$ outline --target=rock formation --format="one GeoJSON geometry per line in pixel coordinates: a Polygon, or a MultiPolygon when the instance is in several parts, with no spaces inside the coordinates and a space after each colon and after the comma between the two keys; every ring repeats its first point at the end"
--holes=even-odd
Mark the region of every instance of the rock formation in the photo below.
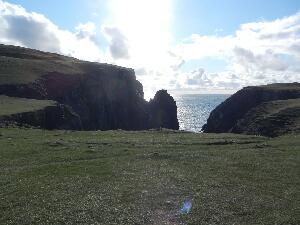
{"type": "Polygon", "coordinates": [[[166,90],[161,90],[156,93],[154,99],[150,100],[149,104],[150,120],[150,124],[151,128],[164,127],[166,127],[170,129],[178,130],[179,128],[179,124],[177,118],[177,108],[176,103],[173,98],[173,97],[168,94],[166,90]]]}
{"type": "Polygon", "coordinates": [[[202,128],[204,132],[211,133],[224,133],[228,132],[252,134],[256,134],[268,136],[274,136],[291,131],[297,131],[299,127],[297,122],[300,118],[299,109],[300,87],[300,83],[291,83],[289,84],[275,84],[253,87],[248,87],[244,88],[233,95],[211,112],[206,124],[202,128]],[[287,101],[282,101],[276,102],[279,100],[289,100],[287,101]],[[293,101],[288,99],[297,99],[293,101]],[[282,128],[286,126],[286,130],[282,128]]]}
{"type": "Polygon", "coordinates": [[[163,128],[178,129],[177,112],[176,104],[171,96],[164,92],[153,103],[149,103],[144,100],[143,88],[140,82],[136,80],[134,70],[112,65],[80,61],[76,59],[55,54],[42,52],[34,50],[12,46],[0,45],[0,95],[45,100],[54,100],[60,104],[70,108],[80,119],[83,130],[108,130],[112,129],[139,130],[163,127],[163,128]],[[158,113],[164,116],[162,118],[157,118],[158,113]]]}

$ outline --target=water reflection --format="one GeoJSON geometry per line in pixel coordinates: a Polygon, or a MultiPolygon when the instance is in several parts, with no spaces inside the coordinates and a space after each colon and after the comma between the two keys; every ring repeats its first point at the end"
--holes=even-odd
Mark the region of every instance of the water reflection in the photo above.
{"type": "Polygon", "coordinates": [[[194,132],[199,132],[204,124],[205,124],[210,113],[214,108],[230,96],[231,95],[209,94],[211,95],[197,94],[189,95],[174,96],[177,103],[178,111],[178,118],[181,130],[193,131],[194,132]]]}

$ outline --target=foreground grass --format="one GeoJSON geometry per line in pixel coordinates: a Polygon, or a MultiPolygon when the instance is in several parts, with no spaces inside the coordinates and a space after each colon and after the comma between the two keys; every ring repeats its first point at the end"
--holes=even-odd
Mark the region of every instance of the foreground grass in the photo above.
{"type": "Polygon", "coordinates": [[[299,208],[300,164],[300,136],[288,136],[272,139],[251,136],[202,134],[197,134],[167,131],[127,132],[120,131],[92,132],[44,131],[40,130],[10,128],[12,129],[0,129],[0,224],[125,224],[131,225],[146,224],[267,224],[300,224],[299,208]],[[190,214],[179,214],[184,200],[192,201],[192,208],[190,214]]]}

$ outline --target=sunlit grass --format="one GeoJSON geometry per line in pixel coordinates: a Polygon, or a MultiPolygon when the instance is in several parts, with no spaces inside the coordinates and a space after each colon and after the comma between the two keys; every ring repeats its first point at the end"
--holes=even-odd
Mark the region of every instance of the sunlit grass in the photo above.
{"type": "Polygon", "coordinates": [[[300,141],[299,136],[289,136],[273,139],[252,136],[201,134],[167,131],[126,132],[120,131],[94,132],[46,131],[35,129],[0,129],[0,224],[171,224],[298,224],[300,218],[296,213],[299,202],[298,194],[300,157],[299,152],[300,141]],[[192,208],[181,213],[186,201],[192,208]]]}
{"type": "Polygon", "coordinates": [[[9,97],[2,95],[0,95],[0,116],[4,116],[9,115],[21,113],[34,111],[42,109],[48,106],[52,106],[56,103],[55,102],[50,100],[39,100],[31,99],[19,98],[9,97]]]}

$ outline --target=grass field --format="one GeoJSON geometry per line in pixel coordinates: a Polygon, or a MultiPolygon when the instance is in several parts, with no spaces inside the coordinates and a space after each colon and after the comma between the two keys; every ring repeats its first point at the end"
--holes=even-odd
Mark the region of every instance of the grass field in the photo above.
{"type": "Polygon", "coordinates": [[[48,106],[52,106],[55,105],[55,102],[50,100],[39,100],[31,99],[19,98],[9,97],[2,95],[0,95],[0,116],[4,116],[21,113],[28,112],[36,111],[44,108],[48,106]]]}
{"type": "Polygon", "coordinates": [[[34,129],[0,128],[0,224],[40,224],[126,224],[130,225],[147,224],[240,224],[269,224],[300,225],[300,173],[300,136],[287,136],[271,139],[252,136],[201,134],[167,131],[126,132],[122,131],[91,132],[48,131],[34,129]],[[192,205],[190,213],[181,213],[183,201],[189,201],[192,205]]]}

